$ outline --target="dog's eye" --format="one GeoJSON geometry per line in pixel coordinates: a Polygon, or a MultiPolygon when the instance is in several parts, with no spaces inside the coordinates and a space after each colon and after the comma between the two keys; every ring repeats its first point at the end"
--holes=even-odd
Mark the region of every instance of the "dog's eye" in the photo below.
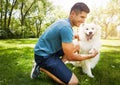
{"type": "Polygon", "coordinates": [[[88,30],[88,28],[85,29],[88,30]]]}
{"type": "Polygon", "coordinates": [[[94,30],[94,28],[91,29],[94,30]]]}

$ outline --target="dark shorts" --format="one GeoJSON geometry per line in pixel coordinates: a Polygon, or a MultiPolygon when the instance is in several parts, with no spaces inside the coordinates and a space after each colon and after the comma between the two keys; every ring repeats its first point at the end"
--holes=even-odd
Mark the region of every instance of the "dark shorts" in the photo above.
{"type": "Polygon", "coordinates": [[[39,56],[35,54],[35,60],[37,64],[41,67],[45,69],[54,75],[62,81],[67,84],[68,84],[72,76],[72,73],[70,69],[64,64],[60,58],[61,55],[62,57],[63,53],[61,49],[59,52],[58,50],[58,52],[54,54],[49,56],[46,58],[46,55],[45,57],[43,56],[39,56]]]}

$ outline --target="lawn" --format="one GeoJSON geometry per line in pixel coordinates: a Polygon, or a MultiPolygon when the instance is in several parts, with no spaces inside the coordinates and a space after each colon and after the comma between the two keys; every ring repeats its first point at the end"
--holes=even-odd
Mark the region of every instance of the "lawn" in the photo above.
{"type": "MultiPolygon", "coordinates": [[[[30,79],[30,74],[33,62],[33,49],[37,39],[13,39],[9,40],[0,40],[0,85],[58,85],[54,81],[45,74],[43,73],[42,72],[37,80],[34,80],[30,79]]],[[[67,65],[77,76],[79,80],[79,85],[120,85],[120,40],[102,40],[101,54],[99,63],[97,65],[92,71],[95,77],[96,78],[90,78],[85,74],[83,74],[81,68],[79,67],[74,67],[70,64],[67,64],[67,65]]]]}

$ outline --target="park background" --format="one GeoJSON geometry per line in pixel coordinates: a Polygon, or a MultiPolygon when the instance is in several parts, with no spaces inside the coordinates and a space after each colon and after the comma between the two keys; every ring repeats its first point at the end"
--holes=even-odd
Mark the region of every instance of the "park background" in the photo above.
{"type": "Polygon", "coordinates": [[[102,33],[101,40],[102,38],[102,43],[100,60],[94,70],[93,68],[93,73],[96,77],[93,79],[88,77],[87,75],[83,74],[81,68],[75,67],[73,70],[73,66],[70,64],[67,65],[77,76],[79,80],[79,85],[119,85],[120,81],[120,13],[120,8],[119,3],[120,5],[120,0],[59,0],[8,0],[0,0],[0,85],[52,85],[56,85],[56,83],[45,74],[41,72],[41,76],[36,80],[31,80],[30,78],[30,74],[33,62],[33,58],[34,53],[33,50],[34,46],[37,41],[39,36],[44,32],[47,27],[55,21],[62,18],[68,18],[69,13],[71,6],[75,3],[79,1],[86,3],[90,8],[91,11],[88,16],[86,20],[87,23],[93,22],[100,25],[102,29],[101,28],[102,33]]]}

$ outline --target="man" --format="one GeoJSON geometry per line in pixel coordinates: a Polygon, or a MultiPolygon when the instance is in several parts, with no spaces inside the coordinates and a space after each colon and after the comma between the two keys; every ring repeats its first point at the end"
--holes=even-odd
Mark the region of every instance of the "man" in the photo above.
{"type": "Polygon", "coordinates": [[[76,85],[78,84],[78,80],[74,73],[72,73],[70,69],[68,69],[60,57],[65,55],[67,59],[67,60],[72,61],[79,61],[95,57],[96,56],[98,52],[95,49],[94,53],[86,55],[76,54],[75,52],[79,50],[79,46],[75,47],[72,42],[74,35],[73,37],[73,32],[72,27],[76,26],[78,27],[82,24],[80,23],[84,23],[85,19],[86,18],[88,13],[89,13],[89,9],[87,5],[83,3],[79,2],[80,3],[76,3],[71,9],[70,14],[68,19],[62,19],[57,21],[50,26],[48,28],[41,36],[38,41],[34,49],[35,55],[35,61],[36,63],[33,69],[32,68],[31,77],[32,78],[34,79],[38,77],[39,73],[39,68],[43,68],[48,71],[63,82],[68,85],[76,85]]]}

